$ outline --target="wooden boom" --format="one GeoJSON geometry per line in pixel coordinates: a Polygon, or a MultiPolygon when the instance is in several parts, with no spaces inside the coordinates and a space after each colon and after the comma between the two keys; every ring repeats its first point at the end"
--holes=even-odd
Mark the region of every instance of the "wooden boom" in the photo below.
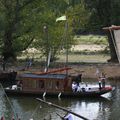
{"type": "Polygon", "coordinates": [[[34,72],[34,74],[40,74],[38,75],[42,74],[41,75],[53,73],[61,72],[66,70],[67,71],[73,68],[67,67],[63,68],[61,68],[52,70],[45,72],[34,72]]]}
{"type": "Polygon", "coordinates": [[[47,102],[39,98],[36,98],[37,100],[46,104],[50,106],[52,106],[62,110],[70,113],[78,117],[83,119],[84,120],[90,120],[78,114],[68,110],[65,108],[58,105],[54,104],[50,102],[47,102]]]}

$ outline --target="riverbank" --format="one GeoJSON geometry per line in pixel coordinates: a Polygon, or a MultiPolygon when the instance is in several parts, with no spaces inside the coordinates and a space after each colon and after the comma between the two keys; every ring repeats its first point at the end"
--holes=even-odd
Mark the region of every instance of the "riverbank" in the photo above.
{"type": "MultiPolygon", "coordinates": [[[[103,47],[100,45],[87,45],[83,44],[78,46],[75,46],[74,49],[71,54],[70,53],[68,57],[69,59],[68,66],[72,67],[73,69],[68,72],[71,74],[77,74],[81,72],[82,71],[83,76],[81,77],[86,78],[97,78],[96,73],[97,70],[97,73],[99,69],[99,72],[104,72],[109,79],[120,79],[120,64],[114,63],[107,63],[107,60],[110,59],[110,55],[108,54],[94,54],[97,52],[101,50],[102,52],[105,48],[105,46],[103,47]],[[82,54],[78,53],[81,51],[89,51],[96,52],[93,54],[82,54]]],[[[29,50],[30,53],[26,55],[27,54],[20,56],[22,57],[18,57],[18,60],[16,64],[17,65],[13,64],[13,67],[9,66],[10,69],[15,69],[16,71],[24,67],[25,66],[27,57],[30,58],[34,54],[33,59],[34,57],[34,61],[32,66],[29,70],[30,72],[33,71],[44,71],[45,65],[45,57],[39,57],[40,53],[33,52],[32,54],[29,50]]],[[[66,56],[65,54],[61,54],[57,57],[60,58],[50,64],[50,68],[61,68],[65,66],[66,56]]],[[[27,71],[22,71],[25,72],[27,71]]],[[[21,74],[21,71],[20,72],[21,74]]]]}
{"type": "MultiPolygon", "coordinates": [[[[73,75],[77,74],[82,73],[82,78],[86,78],[95,79],[98,77],[97,75],[102,72],[104,72],[106,75],[106,77],[112,80],[115,79],[120,79],[120,64],[114,63],[82,63],[72,64],[73,63],[69,64],[69,68],[70,67],[73,69],[69,70],[69,74],[73,75]]],[[[35,65],[31,67],[26,71],[18,71],[19,73],[28,72],[38,71],[40,72],[41,70],[41,73],[44,69],[43,65],[41,68],[38,64],[38,66],[35,65]]],[[[63,68],[61,67],[57,67],[59,66],[57,64],[54,66],[58,66],[56,67],[54,67],[51,69],[56,68],[63,68]]],[[[62,64],[64,63],[62,63],[61,66],[63,66],[62,64]]]]}
{"type": "Polygon", "coordinates": [[[104,72],[106,74],[107,78],[112,79],[120,79],[120,64],[110,63],[99,63],[97,64],[83,64],[71,65],[72,69],[73,68],[72,72],[75,72],[76,70],[77,73],[81,71],[82,71],[83,75],[83,78],[97,78],[98,71],[99,73],[104,72]]]}

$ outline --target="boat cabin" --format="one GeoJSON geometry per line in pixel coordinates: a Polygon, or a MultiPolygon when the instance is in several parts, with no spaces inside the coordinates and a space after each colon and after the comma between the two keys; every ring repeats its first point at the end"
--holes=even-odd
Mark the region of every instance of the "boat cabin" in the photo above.
{"type": "Polygon", "coordinates": [[[78,83],[81,82],[81,75],[77,76],[69,76],[65,74],[42,74],[28,73],[24,73],[26,74],[22,74],[18,77],[20,78],[16,85],[12,85],[12,88],[11,86],[6,88],[5,91],[8,94],[13,94],[17,95],[22,94],[26,94],[31,95],[29,94],[39,95],[43,95],[41,96],[45,97],[45,95],[52,95],[60,97],[61,96],[65,96],[70,97],[68,96],[75,97],[84,97],[82,96],[86,97],[91,96],[89,97],[95,96],[99,96],[108,92],[112,91],[112,87],[110,86],[104,86],[104,87],[100,89],[98,85],[97,86],[93,86],[89,85],[90,86],[86,85],[88,84],[78,83]]]}
{"type": "Polygon", "coordinates": [[[42,74],[25,73],[27,74],[23,74],[20,76],[20,80],[22,83],[22,91],[40,92],[58,93],[61,92],[70,91],[72,90],[71,86],[72,82],[71,78],[66,76],[66,74],[46,74],[40,75],[42,74]]]}

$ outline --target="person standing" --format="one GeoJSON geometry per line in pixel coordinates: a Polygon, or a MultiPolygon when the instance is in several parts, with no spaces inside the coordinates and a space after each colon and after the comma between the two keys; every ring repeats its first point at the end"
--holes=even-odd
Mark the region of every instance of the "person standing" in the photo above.
{"type": "Polygon", "coordinates": [[[77,90],[78,86],[76,82],[75,83],[73,80],[72,87],[73,92],[77,92],[77,90]]]}
{"type": "Polygon", "coordinates": [[[0,119],[1,120],[5,120],[3,115],[0,119]]]}
{"type": "Polygon", "coordinates": [[[98,78],[99,90],[103,89],[102,88],[101,77],[100,79],[100,77],[98,78]]]}
{"type": "Polygon", "coordinates": [[[33,58],[27,58],[26,60],[25,69],[27,69],[27,70],[31,67],[33,62],[33,58]]]}
{"type": "Polygon", "coordinates": [[[106,87],[105,86],[106,77],[104,73],[102,73],[101,76],[102,88],[106,87]]]}

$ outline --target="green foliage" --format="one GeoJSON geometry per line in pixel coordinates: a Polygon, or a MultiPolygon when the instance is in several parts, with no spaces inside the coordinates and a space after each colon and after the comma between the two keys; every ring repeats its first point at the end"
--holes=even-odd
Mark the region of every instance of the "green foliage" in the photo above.
{"type": "Polygon", "coordinates": [[[39,21],[38,19],[39,22],[37,22],[37,28],[38,26],[40,27],[35,29],[37,30],[35,35],[35,39],[31,47],[34,47],[38,49],[42,52],[43,55],[48,56],[49,51],[51,50],[52,52],[52,57],[55,58],[58,53],[63,49],[66,48],[66,38],[67,40],[68,47],[70,47],[73,41],[71,36],[72,34],[71,26],[69,26],[67,32],[67,36],[64,34],[66,34],[65,27],[66,21],[62,21],[56,22],[56,18],[61,17],[65,11],[64,11],[67,6],[66,2],[60,1],[56,2],[55,0],[51,1],[47,1],[46,3],[47,3],[45,8],[47,8],[42,14],[39,18],[38,16],[39,21]],[[44,30],[45,25],[47,28],[47,30],[44,30]]]}
{"type": "Polygon", "coordinates": [[[90,14],[89,10],[86,9],[85,6],[84,2],[81,1],[79,4],[74,5],[74,7],[70,7],[67,11],[69,17],[70,15],[71,24],[73,28],[73,30],[76,34],[76,30],[77,31],[80,29],[86,28],[86,27],[88,23],[88,21],[90,17],[91,13],[90,14]]]}
{"type": "Polygon", "coordinates": [[[19,0],[11,0],[7,1],[5,0],[1,0],[0,3],[0,22],[1,20],[0,29],[1,27],[0,32],[1,33],[0,36],[1,44],[0,46],[2,51],[2,55],[3,55],[5,60],[9,58],[10,57],[14,57],[15,59],[17,52],[23,50],[21,49],[27,47],[23,45],[27,44],[26,43],[26,41],[22,39],[27,39],[30,34],[32,30],[32,26],[30,20],[27,19],[29,19],[30,11],[28,10],[27,10],[28,5],[33,3],[31,1],[31,0],[24,1],[26,0],[24,0],[20,2],[19,0]],[[28,11],[29,11],[29,15],[28,12],[28,11]]]}
{"type": "MultiPolygon", "coordinates": [[[[78,30],[83,29],[87,29],[91,30],[96,29],[101,29],[101,27],[110,25],[111,23],[114,24],[119,24],[119,12],[118,8],[120,7],[119,2],[119,0],[112,1],[104,0],[91,1],[91,0],[57,0],[1,0],[0,3],[0,53],[5,56],[6,55],[11,54],[12,57],[15,56],[28,48],[33,47],[39,49],[43,55],[47,56],[49,51],[51,50],[52,52],[52,56],[55,57],[61,50],[66,49],[70,49],[71,45],[76,43],[76,40],[72,38],[78,30]],[[55,19],[63,15],[67,15],[68,30],[67,28],[67,32],[65,28],[66,21],[62,21],[56,22],[55,19]],[[46,25],[47,29],[43,29],[46,25]]],[[[92,37],[91,39],[94,41],[92,37]]]]}
{"type": "Polygon", "coordinates": [[[1,3],[0,12],[0,22],[1,20],[0,29],[0,37],[1,45],[0,45],[2,52],[3,56],[10,57],[8,54],[14,54],[14,56],[21,52],[21,51],[25,50],[29,47],[36,47],[36,48],[41,50],[41,52],[45,55],[47,55],[49,50],[52,49],[53,53],[54,54],[55,54],[60,50],[61,50],[63,43],[64,26],[65,22],[57,23],[55,22],[56,18],[64,13],[67,6],[67,3],[63,1],[58,1],[54,0],[52,1],[46,0],[48,1],[40,0],[42,1],[37,0],[33,1],[34,0],[21,0],[23,1],[15,0],[9,0],[9,2],[6,2],[6,0],[1,0],[0,5],[1,3]],[[43,32],[43,27],[45,26],[49,27],[48,28],[47,38],[45,32],[43,32]]]}
{"type": "Polygon", "coordinates": [[[89,0],[85,0],[86,8],[90,10],[91,12],[91,16],[89,20],[88,27],[91,30],[101,29],[103,27],[107,26],[111,26],[112,24],[117,25],[119,25],[120,18],[119,13],[120,15],[120,9],[119,11],[120,5],[120,1],[118,0],[93,0],[94,1],[89,0]]]}

